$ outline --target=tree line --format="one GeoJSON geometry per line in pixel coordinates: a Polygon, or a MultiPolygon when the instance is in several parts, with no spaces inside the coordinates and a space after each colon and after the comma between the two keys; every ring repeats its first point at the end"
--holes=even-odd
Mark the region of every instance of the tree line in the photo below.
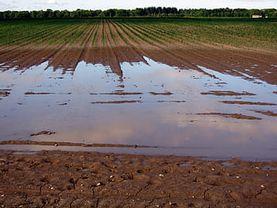
{"type": "Polygon", "coordinates": [[[0,12],[0,20],[26,19],[59,19],[66,18],[64,19],[73,18],[104,18],[127,17],[239,17],[248,18],[255,14],[258,15],[266,16],[270,18],[277,18],[277,9],[265,9],[261,10],[255,9],[232,9],[228,8],[210,9],[179,9],[172,7],[150,7],[146,8],[140,8],[127,10],[123,9],[94,10],[86,10],[78,9],[74,11],[62,10],[51,10],[51,9],[35,11],[6,11],[0,12]]]}

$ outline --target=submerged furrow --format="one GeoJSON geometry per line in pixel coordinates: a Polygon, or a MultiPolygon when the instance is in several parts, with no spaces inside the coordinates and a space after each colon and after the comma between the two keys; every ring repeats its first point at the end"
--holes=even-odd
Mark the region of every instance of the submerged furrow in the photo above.
{"type": "Polygon", "coordinates": [[[118,27],[118,25],[111,21],[110,24],[111,30],[114,31],[115,35],[120,41],[121,44],[120,45],[116,51],[122,51],[127,59],[123,61],[132,62],[142,62],[146,63],[145,59],[143,57],[143,53],[138,49],[135,46],[132,42],[128,37],[128,35],[124,33],[120,27],[118,27]]]}
{"type": "Polygon", "coordinates": [[[109,26],[108,26],[109,24],[106,20],[104,23],[104,31],[106,35],[106,53],[108,64],[111,68],[113,72],[120,76],[122,76],[122,72],[121,68],[117,55],[114,50],[115,46],[115,44],[113,40],[109,26]]]}
{"type": "MultiPolygon", "coordinates": [[[[56,51],[60,49],[61,45],[65,45],[63,44],[56,44],[55,47],[50,46],[46,45],[39,47],[41,48],[33,47],[33,49],[30,45],[30,48],[25,50],[20,50],[16,51],[13,53],[11,53],[11,57],[7,58],[6,56],[4,60],[7,60],[7,65],[10,67],[17,67],[18,69],[22,69],[27,68],[33,65],[37,65],[43,62],[48,60],[56,51]]],[[[72,30],[77,29],[81,26],[79,25],[74,25],[67,29],[66,33],[60,34],[58,31],[56,35],[61,35],[65,37],[70,36],[72,30]]]]}
{"type": "MultiPolygon", "coordinates": [[[[212,68],[223,70],[232,70],[234,66],[231,66],[225,62],[226,59],[220,62],[216,61],[221,57],[216,57],[215,50],[216,49],[210,48],[211,54],[207,53],[208,50],[209,52],[209,48],[200,48],[188,47],[180,43],[180,41],[176,38],[169,36],[165,34],[164,35],[163,37],[157,33],[156,34],[154,29],[151,33],[156,39],[158,38],[164,41],[163,44],[167,46],[167,48],[174,47],[169,50],[175,53],[177,57],[183,58],[181,57],[186,57],[186,59],[182,58],[187,62],[195,62],[199,64],[207,67],[212,68]]],[[[149,32],[149,28],[144,28],[136,25],[134,26],[139,32],[144,33],[149,32]]],[[[233,72],[233,74],[237,74],[238,76],[237,72],[233,72]]]]}
{"type": "MultiPolygon", "coordinates": [[[[256,77],[265,80],[272,80],[271,77],[275,75],[276,68],[274,66],[277,62],[276,55],[251,51],[240,48],[223,48],[229,46],[225,46],[214,44],[210,44],[198,37],[199,33],[199,29],[194,33],[195,27],[200,25],[187,26],[171,23],[145,23],[128,21],[104,20],[99,21],[88,21],[69,24],[53,25],[43,25],[40,31],[22,33],[27,35],[16,40],[17,45],[4,45],[0,46],[0,54],[1,70],[5,70],[10,68],[25,69],[49,60],[49,67],[53,66],[54,70],[60,67],[66,70],[74,71],[78,63],[83,60],[88,63],[97,64],[102,64],[110,67],[112,71],[122,77],[121,63],[126,62],[145,62],[144,57],[148,57],[154,61],[161,62],[168,65],[186,69],[193,69],[200,70],[198,66],[202,66],[222,72],[250,79],[249,76],[256,77]],[[265,69],[269,73],[260,73],[265,69]]],[[[203,28],[205,34],[212,31],[208,25],[203,28]]]]}
{"type": "Polygon", "coordinates": [[[91,40],[92,35],[95,30],[96,26],[95,24],[93,25],[92,25],[84,40],[83,41],[80,46],[82,48],[80,48],[77,60],[74,65],[74,70],[75,70],[79,62],[82,58],[83,54],[85,54],[86,51],[91,40]]]}
{"type": "MultiPolygon", "coordinates": [[[[72,28],[77,28],[73,25],[66,28],[60,28],[60,29],[55,31],[51,31],[51,33],[45,33],[43,36],[36,38],[32,41],[26,42],[22,45],[19,45],[15,47],[13,45],[12,47],[1,54],[0,55],[0,59],[8,59],[11,54],[14,58],[15,55],[22,56],[22,51],[29,51],[33,49],[39,49],[45,47],[45,45],[49,46],[48,45],[46,41],[50,38],[49,37],[53,38],[58,36],[56,35],[61,35],[60,33],[63,31],[67,32],[67,31],[71,30],[72,32],[72,28]],[[44,44],[39,45],[38,43],[40,42],[44,44]]],[[[77,24],[76,26],[78,26],[77,24]]],[[[54,45],[53,47],[55,47],[54,45]]]]}
{"type": "Polygon", "coordinates": [[[79,30],[83,32],[77,36],[71,37],[69,40],[53,58],[49,63],[49,65],[54,67],[54,71],[55,70],[60,67],[64,70],[63,73],[65,73],[65,71],[74,71],[76,66],[76,59],[79,59],[80,54],[78,53],[81,49],[80,45],[78,45],[78,42],[82,42],[82,41],[90,31],[87,25],[82,25],[82,31],[81,29],[79,30]],[[77,42],[77,46],[76,44],[77,42]]]}
{"type": "MultiPolygon", "coordinates": [[[[37,40],[41,39],[41,35],[44,36],[46,36],[46,31],[53,31],[51,30],[59,28],[61,27],[57,25],[53,25],[52,28],[46,27],[41,28],[36,32],[32,34],[29,34],[24,37],[20,37],[19,39],[16,39],[11,42],[8,43],[4,45],[0,48],[0,52],[12,46],[16,46],[16,47],[20,46],[24,46],[23,45],[30,42],[31,41],[33,42],[37,40]]],[[[22,31],[21,32],[22,34],[22,31]]]]}
{"type": "Polygon", "coordinates": [[[28,48],[32,47],[33,49],[34,45],[37,45],[38,48],[40,43],[48,44],[47,40],[51,39],[49,37],[49,36],[51,37],[52,35],[60,32],[67,29],[68,28],[72,27],[72,25],[68,25],[68,27],[62,28],[64,27],[55,26],[55,29],[58,29],[56,30],[52,30],[49,32],[46,27],[46,29],[42,31],[41,35],[36,35],[36,37],[30,36],[28,39],[16,44],[9,45],[5,47],[0,47],[0,55],[9,53],[10,51],[14,52],[16,50],[30,49],[28,48]]]}
{"type": "Polygon", "coordinates": [[[130,25],[122,25],[127,28],[135,37],[139,37],[142,41],[141,45],[142,44],[145,44],[144,40],[148,44],[147,51],[143,50],[150,55],[149,57],[157,61],[163,62],[169,65],[173,66],[177,66],[183,68],[187,68],[198,69],[190,62],[184,59],[184,57],[176,54],[174,53],[165,46],[167,44],[159,44],[155,42],[154,41],[154,40],[144,36],[145,32],[139,31],[129,26],[130,25]],[[143,36],[142,38],[140,37],[143,36]],[[154,59],[152,58],[155,57],[154,59]]]}
{"type": "MultiPolygon", "coordinates": [[[[208,45],[208,46],[203,43],[198,43],[201,44],[201,48],[190,49],[190,52],[196,56],[199,56],[200,60],[204,61],[204,65],[209,63],[211,68],[212,66],[225,71],[230,70],[231,74],[239,76],[242,75],[235,70],[241,70],[245,73],[251,76],[257,76],[258,73],[252,73],[248,71],[243,70],[251,67],[255,63],[259,66],[255,68],[255,71],[259,70],[258,68],[262,69],[267,68],[272,74],[274,70],[270,65],[277,62],[276,57],[269,55],[265,56],[261,59],[259,58],[257,53],[249,51],[234,50],[226,49],[222,53],[222,48],[214,46],[208,45]],[[222,60],[219,62],[214,60],[222,60]]],[[[169,39],[174,39],[177,41],[182,38],[182,34],[178,34],[176,38],[168,35],[164,35],[169,39]]],[[[157,28],[152,28],[153,31],[157,28]]]]}

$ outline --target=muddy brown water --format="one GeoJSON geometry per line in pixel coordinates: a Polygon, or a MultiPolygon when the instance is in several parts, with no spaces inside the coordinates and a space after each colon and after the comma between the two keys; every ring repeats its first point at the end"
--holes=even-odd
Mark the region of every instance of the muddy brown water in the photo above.
{"type": "Polygon", "coordinates": [[[90,64],[83,61],[79,62],[74,70],[52,67],[48,61],[20,70],[0,64],[0,141],[17,140],[52,141],[60,142],[131,145],[146,146],[151,148],[97,147],[61,147],[30,145],[0,145],[0,149],[10,149],[22,151],[34,151],[44,149],[54,149],[96,151],[145,154],[168,154],[198,156],[213,158],[241,157],[246,159],[271,160],[277,160],[277,121],[276,117],[277,107],[276,85],[260,79],[261,75],[256,77],[240,73],[236,74],[223,72],[196,64],[197,69],[182,69],[165,64],[144,56],[142,61],[120,63],[120,73],[115,73],[110,67],[99,64],[90,64]]]}

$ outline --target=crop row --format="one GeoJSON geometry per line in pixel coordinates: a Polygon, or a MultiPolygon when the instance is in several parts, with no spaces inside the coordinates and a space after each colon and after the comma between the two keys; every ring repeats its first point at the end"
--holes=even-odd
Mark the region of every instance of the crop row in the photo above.
{"type": "Polygon", "coordinates": [[[89,34],[93,37],[90,38],[92,47],[107,47],[113,38],[115,47],[117,43],[114,41],[118,39],[117,35],[124,39],[128,32],[134,39],[138,39],[144,42],[153,44],[171,43],[178,42],[178,44],[191,45],[211,44],[212,45],[228,45],[236,47],[260,48],[273,51],[277,50],[277,29],[275,22],[261,23],[263,22],[245,22],[241,23],[235,22],[231,22],[183,21],[166,21],[120,20],[47,20],[43,21],[22,21],[19,23],[15,22],[5,23],[0,23],[0,46],[9,46],[13,45],[20,46],[31,44],[34,46],[41,44],[56,45],[62,43],[70,43],[74,46],[78,45],[77,39],[86,34],[86,30],[90,30],[93,25],[95,26],[95,31],[89,34]],[[119,34],[110,26],[114,24],[123,27],[125,34],[119,34]],[[64,35],[70,30],[71,36],[64,35]],[[110,41],[106,40],[110,36],[110,41]]]}

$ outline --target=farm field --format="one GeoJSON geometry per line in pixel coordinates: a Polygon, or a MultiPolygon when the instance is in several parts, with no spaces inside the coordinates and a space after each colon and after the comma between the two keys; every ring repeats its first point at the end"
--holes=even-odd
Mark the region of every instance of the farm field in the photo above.
{"type": "Polygon", "coordinates": [[[275,69],[277,45],[276,35],[277,33],[276,22],[266,22],[219,20],[168,20],[134,19],[128,20],[121,19],[117,20],[67,20],[21,21],[10,23],[1,23],[0,34],[1,55],[0,61],[5,64],[1,67],[24,69],[49,61],[49,65],[55,69],[60,68],[69,71],[74,71],[80,61],[95,64],[102,64],[111,68],[113,72],[121,76],[122,71],[119,63],[128,62],[143,62],[145,56],[155,61],[169,65],[187,69],[197,69],[196,64],[237,75],[245,74],[263,79],[270,83],[277,84],[271,74],[275,69]],[[261,74],[257,71],[266,68],[268,72],[261,74]],[[252,66],[254,59],[258,67],[252,66]],[[251,67],[251,71],[244,71],[251,67]]]}
{"type": "MultiPolygon", "coordinates": [[[[0,106],[2,112],[0,138],[5,141],[21,138],[25,140],[54,141],[58,138],[63,142],[94,143],[124,145],[138,145],[154,147],[183,147],[177,154],[181,154],[186,146],[204,147],[221,143],[222,149],[215,151],[190,149],[185,151],[189,154],[214,157],[223,156],[240,156],[248,158],[261,157],[268,158],[277,156],[274,150],[270,152],[266,147],[273,142],[276,134],[273,121],[276,121],[276,83],[277,56],[276,21],[261,21],[218,19],[82,19],[80,20],[39,20],[1,22],[0,29],[0,93],[0,106]],[[234,137],[244,138],[246,134],[248,138],[256,138],[252,149],[233,142],[234,137]],[[260,143],[258,138],[266,138],[267,142],[260,143]],[[213,142],[207,140],[207,131],[213,142]],[[167,140],[173,136],[174,142],[167,140]],[[107,125],[110,131],[105,131],[107,125]]],[[[251,140],[243,141],[248,144],[251,140]]]]}
{"type": "Polygon", "coordinates": [[[261,206],[276,207],[277,127],[277,22],[273,20],[227,19],[203,19],[115,18],[111,19],[20,20],[0,22],[0,174],[0,205],[7,207],[192,207],[214,207],[218,205],[234,207],[261,206]]]}

